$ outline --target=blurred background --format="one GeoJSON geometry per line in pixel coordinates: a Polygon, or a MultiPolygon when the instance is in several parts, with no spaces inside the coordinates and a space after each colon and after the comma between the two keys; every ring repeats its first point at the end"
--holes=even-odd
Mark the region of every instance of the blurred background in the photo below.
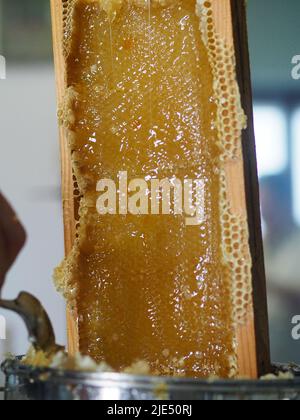
{"type": "Polygon", "coordinates": [[[292,62],[293,58],[300,55],[300,27],[298,19],[300,15],[300,2],[296,0],[248,0],[248,19],[250,52],[254,101],[256,141],[260,181],[268,292],[272,357],[273,361],[280,362],[294,361],[300,363],[300,341],[293,341],[291,334],[291,319],[300,313],[300,144],[300,74],[298,70],[298,81],[292,77],[292,71],[295,66],[292,62]]]}
{"type": "MultiPolygon", "coordinates": [[[[48,0],[0,0],[0,54],[6,57],[6,80],[0,80],[0,189],[11,200],[24,224],[28,233],[27,246],[9,275],[3,293],[6,298],[16,298],[21,289],[29,291],[42,300],[54,324],[59,343],[65,343],[65,309],[63,299],[56,293],[52,280],[53,269],[63,257],[63,235],[60,188],[59,149],[56,110],[55,85],[52,58],[50,9],[48,0]]],[[[17,316],[1,311],[7,321],[7,340],[0,340],[0,362],[4,357],[5,353],[24,354],[28,345],[25,327],[17,316]]]]}
{"type": "MultiPolygon", "coordinates": [[[[52,270],[63,257],[63,233],[61,207],[58,137],[56,118],[55,87],[52,54],[49,0],[0,0],[0,55],[5,56],[7,64],[7,80],[0,80],[0,187],[17,209],[28,231],[29,239],[25,250],[10,274],[3,295],[8,298],[15,298],[22,288],[36,294],[44,303],[52,319],[60,343],[65,343],[65,305],[52,284],[52,270]]],[[[280,362],[294,361],[300,363],[300,343],[291,339],[292,317],[300,313],[300,81],[292,79],[293,57],[300,54],[300,0],[285,0],[248,0],[249,35],[254,97],[256,139],[261,187],[262,210],[268,284],[272,352],[273,361],[280,362]]],[[[26,332],[21,322],[14,316],[6,313],[8,337],[6,341],[0,340],[0,361],[8,351],[19,355],[27,349],[26,332]]]]}

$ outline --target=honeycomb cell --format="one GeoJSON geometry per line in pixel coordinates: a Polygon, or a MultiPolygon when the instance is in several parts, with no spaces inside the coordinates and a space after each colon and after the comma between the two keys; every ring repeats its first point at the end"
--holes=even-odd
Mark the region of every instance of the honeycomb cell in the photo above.
{"type": "Polygon", "coordinates": [[[74,0],[66,3],[65,22],[65,47],[67,82],[67,93],[62,118],[68,134],[77,186],[76,196],[81,196],[76,241],[72,252],[56,271],[56,281],[71,306],[76,308],[81,353],[92,356],[97,362],[105,361],[119,371],[140,360],[148,362],[153,374],[200,377],[218,376],[229,377],[236,375],[235,322],[243,322],[251,296],[251,267],[248,249],[247,221],[233,214],[228,197],[224,164],[229,160],[236,159],[241,152],[241,132],[245,125],[245,118],[240,105],[233,51],[227,48],[214,31],[211,3],[192,0],[160,1],[103,1],[74,0]],[[96,210],[98,181],[105,178],[117,183],[119,171],[126,171],[130,179],[202,179],[205,191],[205,222],[197,226],[186,226],[184,214],[156,215],[109,214],[100,216],[96,210]]]}

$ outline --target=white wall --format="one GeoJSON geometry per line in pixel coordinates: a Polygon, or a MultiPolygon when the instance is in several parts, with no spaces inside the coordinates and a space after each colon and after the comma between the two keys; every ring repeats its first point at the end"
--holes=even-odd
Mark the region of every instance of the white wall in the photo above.
{"type": "MultiPolygon", "coordinates": [[[[65,309],[63,301],[54,288],[52,280],[53,269],[63,257],[63,233],[60,194],[60,181],[58,135],[56,119],[55,87],[53,71],[51,66],[29,67],[10,67],[8,62],[7,81],[0,80],[0,190],[9,198],[16,209],[28,232],[28,241],[25,249],[7,278],[3,293],[4,298],[15,298],[21,290],[29,291],[41,300],[49,313],[54,325],[58,342],[65,344],[65,309]]],[[[0,362],[3,358],[6,351],[16,354],[23,354],[29,348],[25,329],[18,317],[0,309],[0,315],[5,315],[7,322],[7,341],[0,341],[0,362]]]]}

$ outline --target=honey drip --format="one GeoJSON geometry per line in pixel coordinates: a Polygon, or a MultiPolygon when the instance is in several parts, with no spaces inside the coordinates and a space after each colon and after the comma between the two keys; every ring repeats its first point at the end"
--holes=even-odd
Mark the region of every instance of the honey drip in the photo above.
{"type": "Polygon", "coordinates": [[[224,258],[222,245],[221,182],[221,150],[217,128],[217,101],[214,94],[214,81],[207,49],[201,37],[199,18],[196,13],[196,0],[180,0],[152,5],[149,0],[146,8],[136,2],[124,1],[112,20],[102,8],[99,1],[77,0],[74,7],[72,36],[67,59],[68,114],[67,123],[74,167],[81,198],[76,243],[72,254],[57,272],[67,277],[67,292],[70,302],[72,294],[78,316],[80,351],[99,362],[104,361],[119,371],[139,360],[147,361],[153,374],[198,377],[218,376],[226,378],[234,375],[235,355],[231,270],[224,258]],[[98,180],[105,178],[114,180],[117,185],[119,171],[127,171],[129,179],[139,178],[148,179],[154,178],[201,179],[205,185],[205,222],[199,226],[186,226],[184,215],[99,215],[96,209],[98,180]]]}

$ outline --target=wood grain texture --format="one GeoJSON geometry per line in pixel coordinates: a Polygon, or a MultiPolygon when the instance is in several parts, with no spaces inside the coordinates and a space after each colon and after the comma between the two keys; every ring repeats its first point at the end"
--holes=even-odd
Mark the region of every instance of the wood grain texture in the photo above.
{"type": "MultiPolygon", "coordinates": [[[[69,147],[65,129],[60,125],[59,129],[62,177],[62,196],[64,224],[65,252],[67,256],[71,252],[74,242],[76,225],[75,222],[74,189],[72,165],[69,147]]],[[[62,0],[50,0],[52,21],[53,46],[56,81],[57,98],[58,108],[62,106],[64,99],[66,85],[65,62],[63,52],[63,13],[62,0]]],[[[76,314],[67,311],[67,325],[68,345],[69,353],[74,354],[78,352],[79,346],[77,323],[76,318],[76,314]]]]}
{"type": "MultiPolygon", "coordinates": [[[[239,369],[240,375],[254,378],[269,371],[270,365],[266,293],[259,202],[252,109],[251,88],[244,0],[211,0],[213,7],[215,24],[218,32],[226,41],[229,46],[234,46],[237,60],[237,75],[241,91],[243,106],[248,117],[248,128],[243,135],[243,146],[244,160],[227,165],[228,183],[231,187],[230,195],[232,207],[237,214],[247,215],[249,223],[250,242],[253,264],[254,305],[249,312],[248,320],[245,326],[239,328],[237,332],[239,369]]],[[[60,134],[62,169],[63,199],[66,255],[72,250],[75,234],[75,225],[72,169],[69,149],[64,129],[60,127],[60,134]]],[[[62,0],[51,0],[54,52],[56,72],[58,104],[62,104],[65,88],[65,69],[62,40],[62,0]]],[[[68,328],[69,350],[73,355],[78,349],[78,337],[76,317],[68,312],[68,328]]]]}
{"type": "MultiPolygon", "coordinates": [[[[256,339],[254,323],[254,308],[250,307],[247,320],[245,326],[238,326],[236,333],[238,342],[238,357],[239,375],[252,378],[257,378],[258,374],[256,359],[257,359],[256,350],[256,339]]],[[[234,160],[226,163],[226,173],[228,193],[232,212],[238,216],[247,216],[247,210],[245,190],[244,169],[243,161],[234,160]]],[[[212,0],[215,27],[216,31],[226,43],[228,47],[234,47],[234,31],[232,17],[233,12],[232,7],[234,7],[230,0],[212,0]]],[[[240,51],[236,51],[236,56],[240,54],[240,51]]],[[[245,44],[244,48],[248,48],[245,44]]]]}
{"type": "Polygon", "coordinates": [[[231,0],[232,18],[234,49],[235,47],[237,66],[237,75],[242,101],[242,105],[248,119],[248,128],[243,133],[242,141],[245,189],[247,211],[250,240],[250,247],[252,258],[253,309],[253,326],[256,339],[256,360],[258,375],[261,376],[267,374],[272,370],[271,365],[270,352],[269,327],[267,305],[267,294],[261,221],[258,178],[253,115],[253,104],[252,97],[250,64],[248,46],[248,38],[246,12],[246,1],[242,0],[231,0]]]}
{"type": "Polygon", "coordinates": [[[215,26],[217,31],[230,47],[234,47],[237,66],[236,70],[241,96],[243,108],[247,116],[248,126],[242,136],[243,161],[228,163],[227,168],[227,179],[230,189],[229,194],[233,211],[237,214],[246,215],[248,221],[252,262],[253,306],[249,313],[246,325],[239,327],[237,332],[238,342],[238,349],[239,371],[240,375],[253,378],[266,374],[271,370],[266,291],[266,283],[262,239],[258,180],[254,132],[253,123],[253,110],[249,58],[247,32],[246,9],[245,0],[211,0],[213,8],[215,26]]]}

